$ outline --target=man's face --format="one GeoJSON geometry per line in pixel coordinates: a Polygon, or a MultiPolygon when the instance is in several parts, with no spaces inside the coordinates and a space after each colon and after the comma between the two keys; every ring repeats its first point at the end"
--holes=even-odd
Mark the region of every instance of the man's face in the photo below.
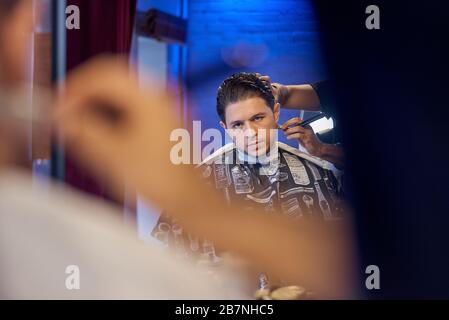
{"type": "Polygon", "coordinates": [[[264,157],[270,151],[270,147],[275,141],[277,122],[279,118],[279,104],[275,105],[274,110],[270,109],[265,100],[259,97],[253,97],[228,105],[225,111],[226,122],[220,122],[220,125],[225,129],[229,135],[235,142],[238,149],[253,157],[264,157]]]}

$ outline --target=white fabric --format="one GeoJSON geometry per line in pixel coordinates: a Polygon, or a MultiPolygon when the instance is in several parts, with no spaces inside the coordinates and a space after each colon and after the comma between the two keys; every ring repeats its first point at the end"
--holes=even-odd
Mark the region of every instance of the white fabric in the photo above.
{"type": "Polygon", "coordinates": [[[110,206],[52,183],[45,186],[33,181],[27,174],[15,172],[2,172],[0,176],[0,299],[7,299],[241,299],[240,291],[223,276],[212,278],[205,270],[188,262],[172,256],[164,250],[140,243],[134,230],[129,229],[124,226],[121,212],[110,206]],[[66,268],[70,265],[77,265],[80,269],[80,290],[67,290],[66,285],[66,268]],[[227,285],[227,290],[223,290],[223,285],[227,285]]]}
{"type": "MultiPolygon", "coordinates": [[[[324,169],[334,171],[332,172],[340,174],[342,172],[335,168],[333,164],[327,161],[317,157],[311,155],[305,152],[303,152],[284,143],[280,142],[276,142],[276,148],[288,151],[294,154],[315,164],[324,169]]],[[[198,167],[204,164],[212,162],[217,158],[223,154],[237,148],[234,143],[228,143],[203,160],[201,164],[196,167],[198,167]]],[[[238,150],[239,158],[242,151],[238,150]]],[[[245,160],[250,156],[245,155],[245,160]]],[[[272,160],[272,157],[266,157],[270,160],[272,160]]],[[[276,155],[277,153],[272,154],[276,155]]]]}

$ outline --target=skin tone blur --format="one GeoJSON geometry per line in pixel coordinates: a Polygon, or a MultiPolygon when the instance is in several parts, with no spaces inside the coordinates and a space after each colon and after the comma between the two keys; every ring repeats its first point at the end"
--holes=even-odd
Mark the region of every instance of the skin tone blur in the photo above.
{"type": "Polygon", "coordinates": [[[28,0],[23,0],[18,2],[15,8],[11,12],[5,13],[0,13],[0,44],[0,58],[3,63],[0,66],[0,82],[3,87],[17,84],[24,81],[26,73],[26,66],[25,62],[27,53],[30,45],[31,34],[33,30],[34,24],[33,10],[32,1],[28,0]]]}

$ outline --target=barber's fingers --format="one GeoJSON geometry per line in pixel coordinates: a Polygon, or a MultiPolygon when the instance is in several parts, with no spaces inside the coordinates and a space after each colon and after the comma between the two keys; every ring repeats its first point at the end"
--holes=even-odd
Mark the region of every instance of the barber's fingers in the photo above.
{"type": "MultiPolygon", "coordinates": [[[[167,99],[167,95],[163,89],[158,87],[157,83],[153,80],[144,90],[140,89],[139,81],[137,76],[129,66],[126,60],[114,56],[112,57],[102,57],[94,59],[84,64],[71,72],[67,78],[63,92],[64,106],[69,107],[75,107],[88,108],[92,102],[100,102],[99,105],[104,107],[106,105],[120,109],[125,112],[131,109],[134,110],[139,107],[144,107],[137,103],[142,102],[142,95],[152,98],[156,102],[167,99]]],[[[147,107],[148,110],[159,114],[160,109],[147,107]]]]}
{"type": "Polygon", "coordinates": [[[284,130],[293,125],[296,125],[302,122],[302,119],[298,117],[297,117],[290,119],[281,125],[281,128],[284,130]]]}
{"type": "Polygon", "coordinates": [[[127,156],[137,158],[140,150],[151,149],[156,153],[166,156],[170,133],[177,125],[169,97],[162,91],[156,91],[150,88],[141,90],[135,77],[131,75],[127,66],[122,64],[115,59],[103,59],[85,64],[70,74],[66,83],[66,91],[59,100],[57,122],[60,131],[72,149],[79,147],[80,154],[84,154],[87,161],[104,157],[106,161],[123,164],[121,157],[127,156]]]}
{"type": "Polygon", "coordinates": [[[288,135],[286,136],[296,133],[307,134],[309,130],[309,129],[304,128],[300,126],[297,126],[290,128],[284,131],[285,135],[288,135]]]}
{"type": "Polygon", "coordinates": [[[300,140],[298,141],[302,142],[302,140],[306,138],[305,134],[301,133],[296,133],[288,135],[287,136],[286,138],[289,140],[300,140]]]}
{"type": "Polygon", "coordinates": [[[105,115],[105,121],[110,120],[113,114],[117,115],[125,113],[127,106],[132,105],[138,86],[136,81],[132,79],[126,64],[116,58],[98,58],[79,67],[69,74],[63,86],[56,108],[59,119],[64,125],[73,126],[80,124],[87,117],[105,115]]]}
{"type": "Polygon", "coordinates": [[[56,106],[56,124],[68,150],[76,160],[92,169],[93,173],[103,175],[116,169],[118,163],[122,163],[123,153],[127,151],[123,147],[122,130],[118,131],[118,127],[123,127],[125,120],[132,123],[133,113],[128,110],[131,106],[136,104],[136,99],[138,88],[137,84],[130,76],[127,66],[116,59],[102,58],[84,64],[69,74],[56,106]]]}
{"type": "Polygon", "coordinates": [[[125,93],[136,91],[138,87],[138,83],[136,75],[130,72],[128,65],[124,60],[116,57],[102,57],[91,60],[70,72],[64,84],[64,95],[65,103],[72,102],[78,104],[84,100],[99,96],[104,99],[111,100],[115,102],[127,101],[125,93]]]}
{"type": "Polygon", "coordinates": [[[271,78],[267,75],[261,75],[260,73],[256,73],[256,76],[262,81],[267,83],[267,85],[271,86],[269,87],[274,87],[272,83],[271,78]]]}
{"type": "Polygon", "coordinates": [[[173,117],[171,108],[166,106],[171,104],[168,96],[164,90],[158,89],[156,85],[146,87],[144,91],[140,89],[137,77],[129,68],[128,64],[117,58],[103,58],[96,59],[83,65],[70,73],[65,84],[64,93],[59,101],[59,113],[73,114],[74,117],[83,115],[86,113],[90,116],[96,116],[104,120],[105,124],[119,125],[118,120],[139,121],[143,116],[147,118],[148,125],[159,120],[160,127],[166,124],[173,117]]]}

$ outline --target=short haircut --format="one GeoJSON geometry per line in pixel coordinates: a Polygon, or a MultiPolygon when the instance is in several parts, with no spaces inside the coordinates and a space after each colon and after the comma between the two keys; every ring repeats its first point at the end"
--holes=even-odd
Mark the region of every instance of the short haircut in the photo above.
{"type": "Polygon", "coordinates": [[[221,120],[225,123],[225,110],[228,105],[251,98],[256,97],[262,98],[270,109],[274,110],[275,99],[270,87],[269,87],[268,83],[260,79],[258,75],[254,73],[237,73],[226,79],[221,85],[218,90],[217,99],[217,112],[221,120]]]}

